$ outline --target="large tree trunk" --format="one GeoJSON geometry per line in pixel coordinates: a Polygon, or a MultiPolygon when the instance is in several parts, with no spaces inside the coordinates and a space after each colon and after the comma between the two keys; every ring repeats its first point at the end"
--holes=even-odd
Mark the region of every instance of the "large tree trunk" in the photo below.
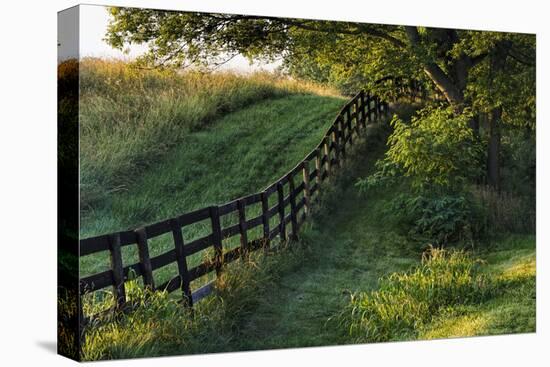
{"type": "MultiPolygon", "coordinates": [[[[423,63],[423,70],[434,83],[438,89],[442,92],[446,99],[456,111],[458,113],[462,112],[464,107],[464,94],[462,89],[433,61],[427,61],[423,63]]],[[[418,52],[418,48],[422,47],[417,27],[411,26],[406,26],[405,29],[407,36],[414,52],[418,52]]],[[[463,82],[465,88],[468,71],[466,59],[460,61],[462,62],[458,71],[459,76],[459,80],[463,82]]]]}
{"type": "Polygon", "coordinates": [[[489,118],[489,135],[488,152],[487,173],[488,185],[500,192],[500,185],[501,181],[500,176],[500,147],[501,143],[500,122],[503,108],[499,107],[493,110],[489,118]]]}

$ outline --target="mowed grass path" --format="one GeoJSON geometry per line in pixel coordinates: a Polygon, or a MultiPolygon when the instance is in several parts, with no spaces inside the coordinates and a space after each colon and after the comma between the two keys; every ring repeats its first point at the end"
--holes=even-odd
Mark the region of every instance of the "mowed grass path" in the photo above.
{"type": "MultiPolygon", "coordinates": [[[[261,190],[289,170],[317,145],[346,99],[313,95],[293,95],[281,98],[265,100],[220,118],[200,130],[189,133],[182,142],[160,161],[143,172],[136,172],[137,178],[132,186],[113,194],[99,206],[87,212],[82,218],[81,237],[87,237],[132,228],[162,220],[196,209],[225,202],[261,190]]],[[[106,253],[81,258],[81,276],[107,269],[110,263],[106,253]]],[[[168,236],[154,244],[152,256],[171,249],[173,245],[168,236]]],[[[123,256],[125,265],[137,260],[137,254],[129,246],[123,256]]],[[[161,269],[161,278],[167,278],[173,269],[161,269]]],[[[199,228],[197,233],[185,233],[196,238],[203,229],[199,228]]]]}
{"type": "Polygon", "coordinates": [[[373,164],[383,151],[384,140],[377,141],[379,137],[374,137],[362,146],[351,159],[356,162],[343,173],[338,183],[340,190],[330,194],[331,198],[325,203],[314,224],[303,233],[303,240],[309,248],[300,267],[295,271],[282,276],[277,283],[260,302],[258,306],[242,324],[236,348],[243,350],[332,345],[353,343],[344,329],[339,326],[335,317],[349,301],[350,292],[376,289],[378,278],[393,271],[404,271],[420,261],[419,250],[412,248],[406,239],[392,230],[392,225],[381,216],[381,199],[364,199],[354,185],[356,179],[369,173],[373,168],[373,164]]]}

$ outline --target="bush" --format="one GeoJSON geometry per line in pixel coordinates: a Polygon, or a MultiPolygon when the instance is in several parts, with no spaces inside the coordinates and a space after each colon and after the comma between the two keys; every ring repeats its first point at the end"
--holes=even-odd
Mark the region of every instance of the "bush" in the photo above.
{"type": "Polygon", "coordinates": [[[340,315],[340,321],[359,342],[376,342],[414,338],[420,330],[436,316],[450,306],[479,303],[488,298],[495,290],[488,278],[479,271],[480,262],[470,257],[466,252],[454,250],[450,251],[430,247],[423,255],[421,265],[406,273],[394,273],[380,280],[380,288],[376,291],[356,293],[352,295],[349,303],[340,315]]]}
{"type": "Polygon", "coordinates": [[[467,182],[474,178],[478,177],[482,166],[481,160],[483,152],[481,144],[477,140],[469,126],[471,115],[467,113],[456,116],[450,109],[428,107],[418,112],[417,116],[413,117],[409,124],[395,116],[391,122],[394,131],[388,139],[389,148],[384,159],[395,166],[400,174],[409,178],[413,187],[418,190],[428,190],[439,189],[447,191],[460,191],[467,182]]]}
{"type": "Polygon", "coordinates": [[[483,212],[470,200],[466,196],[458,194],[415,194],[402,194],[388,203],[386,210],[388,214],[396,217],[406,228],[410,228],[409,235],[417,237],[423,237],[440,245],[461,240],[470,240],[480,237],[485,230],[483,212]]]}
{"type": "Polygon", "coordinates": [[[483,155],[482,147],[469,125],[471,115],[467,112],[457,116],[449,109],[431,106],[419,111],[408,123],[395,116],[391,123],[394,129],[388,140],[389,148],[384,158],[376,163],[377,171],[364,179],[358,181],[359,190],[364,192],[379,187],[395,186],[401,194],[387,204],[387,212],[408,229],[409,234],[426,238],[439,244],[443,244],[462,239],[472,239],[478,237],[485,230],[483,214],[468,196],[468,184],[478,177],[482,166],[481,159],[483,155]]]}

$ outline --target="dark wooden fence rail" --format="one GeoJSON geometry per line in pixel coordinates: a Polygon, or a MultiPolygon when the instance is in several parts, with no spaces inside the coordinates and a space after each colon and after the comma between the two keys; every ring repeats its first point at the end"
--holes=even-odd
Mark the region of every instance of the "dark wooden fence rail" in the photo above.
{"type": "Polygon", "coordinates": [[[319,144],[300,162],[291,170],[261,192],[242,197],[221,205],[204,208],[133,230],[118,232],[80,240],[80,257],[102,252],[109,252],[111,261],[110,270],[80,278],[80,296],[112,286],[115,299],[114,309],[123,309],[127,304],[125,282],[129,280],[131,274],[142,277],[144,286],[153,290],[180,291],[185,304],[191,307],[202,298],[210,294],[213,289],[213,281],[197,289],[192,289],[191,282],[213,272],[218,276],[223,270],[223,265],[232,262],[247,253],[262,248],[268,249],[272,240],[277,236],[282,241],[296,237],[300,226],[309,215],[311,203],[319,193],[322,183],[340,167],[346,156],[346,150],[366,128],[367,123],[375,121],[388,113],[388,105],[377,97],[361,91],[343,107],[319,144]],[[186,226],[205,220],[210,221],[211,233],[185,244],[183,232],[186,226]],[[149,254],[150,246],[148,241],[163,234],[172,234],[174,246],[172,250],[153,257],[149,254]],[[156,284],[152,271],[173,263],[177,263],[178,274],[163,284],[156,284]],[[140,262],[124,266],[121,249],[126,246],[136,246],[140,262]],[[190,267],[189,257],[208,248],[213,250],[213,256],[194,267],[190,267]],[[222,227],[220,217],[231,213],[238,214],[238,224],[222,227]],[[261,204],[261,214],[253,218],[246,218],[246,207],[254,204],[261,204]],[[222,241],[233,236],[240,236],[240,246],[225,250],[222,241]],[[248,240],[249,230],[262,226],[262,238],[248,240]],[[269,198],[276,195],[276,205],[269,207],[269,198]],[[271,225],[273,217],[278,218],[277,224],[271,225]]]}

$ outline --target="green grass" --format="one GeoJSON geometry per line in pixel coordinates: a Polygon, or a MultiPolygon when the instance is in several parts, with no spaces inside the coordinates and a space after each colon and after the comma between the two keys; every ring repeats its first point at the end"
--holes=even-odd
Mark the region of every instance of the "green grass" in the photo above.
{"type": "Polygon", "coordinates": [[[449,309],[446,313],[434,320],[433,324],[420,333],[419,338],[424,339],[506,334],[511,333],[527,333],[536,331],[536,261],[535,240],[534,236],[511,236],[502,240],[489,250],[479,251],[479,257],[486,261],[484,272],[492,278],[499,292],[486,302],[467,307],[458,307],[449,309]]]}
{"type": "MultiPolygon", "coordinates": [[[[220,204],[238,197],[259,191],[289,170],[307,154],[320,140],[342,104],[343,99],[310,95],[294,95],[260,102],[224,117],[199,131],[189,133],[181,144],[174,148],[168,155],[146,171],[126,191],[113,194],[99,207],[86,213],[81,220],[81,236],[86,237],[151,223],[179,215],[191,210],[215,204],[220,204]]],[[[81,276],[107,269],[110,263],[106,253],[81,258],[81,276]]],[[[152,257],[172,248],[173,244],[169,234],[152,240],[152,257]]],[[[209,226],[207,222],[185,228],[184,236],[187,241],[209,233],[209,226]]],[[[123,255],[126,264],[137,261],[137,254],[134,248],[128,247],[123,255]]],[[[175,268],[166,267],[159,271],[159,283],[176,274],[175,268]]]]}
{"type": "MultiPolygon", "coordinates": [[[[81,210],[95,210],[107,198],[119,192],[127,190],[147,170],[169,154],[176,145],[181,145],[190,132],[200,130],[222,116],[261,100],[297,94],[336,95],[330,89],[309,83],[287,79],[267,73],[260,73],[247,76],[241,76],[226,72],[207,74],[192,71],[178,72],[171,70],[150,70],[140,69],[121,61],[108,61],[99,59],[87,58],[80,62],[80,101],[79,105],[80,147],[80,192],[81,210]]],[[[60,67],[60,83],[71,76],[60,67]]]]}
{"type": "MultiPolygon", "coordinates": [[[[428,246],[424,243],[411,241],[391,218],[380,215],[385,203],[396,194],[396,187],[386,187],[366,196],[360,194],[355,186],[357,179],[372,172],[374,163],[385,151],[386,129],[371,127],[367,141],[356,148],[340,176],[330,180],[314,209],[314,219],[305,223],[299,241],[268,255],[256,254],[249,260],[235,262],[217,283],[219,294],[198,304],[192,319],[170,298],[112,322],[100,323],[89,329],[83,354],[86,359],[114,358],[346,344],[369,340],[350,333],[350,326],[342,315],[349,310],[351,295],[365,294],[380,291],[379,279],[387,276],[402,277],[421,265],[421,256],[428,246]]],[[[224,201],[259,189],[286,171],[316,144],[341,102],[334,99],[299,95],[259,103],[231,114],[217,121],[205,130],[193,132],[189,136],[193,144],[178,149],[147,171],[130,191],[115,195],[105,208],[90,213],[88,233],[155,219],[161,219],[185,207],[190,209],[224,201]],[[200,177],[210,184],[185,191],[190,185],[180,185],[179,177],[200,177]],[[267,120],[280,121],[277,143],[268,139],[267,120]],[[181,165],[189,161],[200,162],[204,169],[187,176],[181,165]],[[291,109],[303,111],[317,110],[303,122],[292,119],[291,109]],[[151,202],[152,193],[175,198],[169,201],[151,202]],[[260,161],[277,161],[274,166],[263,171],[260,161]],[[234,134],[245,139],[246,144],[235,144],[234,134]],[[121,208],[120,217],[108,213],[115,207],[121,208]],[[318,121],[318,116],[328,117],[328,121],[318,121]],[[233,178],[230,182],[222,179],[228,175],[233,178]]],[[[471,258],[484,260],[476,263],[474,276],[489,280],[485,288],[476,290],[467,302],[443,302],[427,308],[431,314],[416,314],[422,321],[417,329],[397,323],[387,328],[385,340],[420,339],[535,331],[535,261],[534,236],[509,236],[494,239],[492,244],[481,244],[470,253],[471,258]]],[[[85,265],[89,272],[98,268],[92,257],[85,265]]],[[[468,286],[458,295],[470,295],[468,286]]]]}

